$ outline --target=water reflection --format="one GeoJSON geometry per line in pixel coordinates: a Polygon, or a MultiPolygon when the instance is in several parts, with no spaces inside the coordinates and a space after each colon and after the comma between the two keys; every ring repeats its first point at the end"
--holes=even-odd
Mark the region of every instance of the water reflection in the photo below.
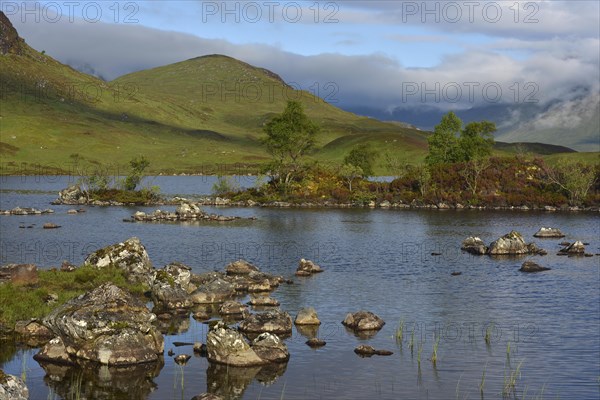
{"type": "Polygon", "coordinates": [[[43,362],[38,362],[45,372],[44,382],[56,394],[64,398],[75,398],[83,400],[89,399],[100,400],[106,399],[121,400],[146,399],[149,394],[157,388],[154,378],[158,376],[164,365],[162,357],[158,362],[119,367],[112,367],[80,361],[80,365],[72,366],[60,365],[43,362]]]}
{"type": "Polygon", "coordinates": [[[275,363],[264,366],[252,367],[235,367],[213,363],[210,363],[207,369],[207,391],[220,396],[225,399],[241,399],[248,386],[255,380],[265,385],[270,385],[276,382],[277,379],[285,373],[287,366],[287,362],[283,363],[275,363]]]}

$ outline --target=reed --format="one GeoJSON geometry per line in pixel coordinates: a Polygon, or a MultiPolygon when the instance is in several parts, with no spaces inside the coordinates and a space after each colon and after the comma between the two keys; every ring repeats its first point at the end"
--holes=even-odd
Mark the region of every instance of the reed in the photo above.
{"type": "Polygon", "coordinates": [[[440,338],[438,335],[435,339],[433,346],[433,350],[431,358],[431,360],[434,366],[436,366],[436,365],[438,358],[437,352],[439,344],[440,338]]]}

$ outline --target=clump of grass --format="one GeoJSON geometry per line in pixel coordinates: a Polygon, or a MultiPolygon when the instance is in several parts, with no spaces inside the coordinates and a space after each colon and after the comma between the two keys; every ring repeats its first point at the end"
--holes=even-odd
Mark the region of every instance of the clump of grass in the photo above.
{"type": "Polygon", "coordinates": [[[439,344],[440,338],[438,335],[436,339],[435,337],[431,359],[432,362],[435,367],[437,362],[438,357],[437,352],[439,344]]]}
{"type": "Polygon", "coordinates": [[[502,393],[505,397],[515,392],[517,380],[521,377],[521,368],[523,361],[521,361],[517,366],[516,370],[509,370],[508,376],[505,370],[504,378],[503,389],[502,393]]]}
{"type": "Polygon", "coordinates": [[[403,342],[403,336],[404,332],[405,324],[404,320],[401,320],[399,325],[397,329],[396,330],[395,338],[397,343],[399,343],[401,346],[403,342]]]}
{"type": "Polygon", "coordinates": [[[34,318],[40,318],[48,314],[53,310],[67,301],[77,296],[95,288],[105,283],[110,282],[136,295],[142,296],[146,288],[141,284],[133,284],[128,281],[125,274],[122,270],[112,267],[97,269],[90,266],[84,266],[72,272],[67,272],[55,270],[38,270],[38,283],[30,286],[7,283],[0,286],[0,322],[8,326],[13,327],[16,321],[34,318]],[[53,303],[46,303],[46,297],[51,293],[58,295],[58,300],[53,303]]]}

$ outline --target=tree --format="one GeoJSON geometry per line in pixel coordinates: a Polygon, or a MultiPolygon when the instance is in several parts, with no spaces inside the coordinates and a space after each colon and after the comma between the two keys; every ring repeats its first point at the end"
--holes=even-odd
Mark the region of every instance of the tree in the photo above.
{"type": "Polygon", "coordinates": [[[370,176],[374,175],[373,166],[376,154],[367,143],[364,143],[354,146],[349,153],[344,159],[344,164],[348,164],[360,168],[363,172],[363,176],[370,176]]]}
{"type": "Polygon", "coordinates": [[[339,176],[343,178],[348,185],[350,193],[352,191],[352,183],[355,179],[360,177],[364,175],[364,171],[359,167],[355,165],[351,164],[345,164],[340,167],[339,173],[338,171],[339,176]]]}
{"type": "Polygon", "coordinates": [[[569,204],[574,205],[578,205],[582,203],[589,191],[593,186],[598,178],[595,170],[593,167],[565,159],[559,159],[555,165],[545,167],[546,179],[550,184],[555,184],[560,188],[565,191],[568,196],[569,204]]]}
{"type": "Polygon", "coordinates": [[[149,166],[149,162],[143,155],[138,157],[133,158],[129,163],[131,168],[130,174],[126,176],[124,183],[124,189],[130,191],[134,191],[143,178],[143,173],[145,169],[149,166]]]}
{"type": "Polygon", "coordinates": [[[266,146],[267,150],[273,157],[273,162],[270,166],[274,171],[280,184],[287,185],[299,168],[300,158],[313,148],[315,144],[315,138],[320,128],[307,117],[300,102],[294,101],[288,101],[283,113],[274,117],[265,125],[264,130],[266,136],[260,140],[266,146]]]}
{"type": "Polygon", "coordinates": [[[465,163],[464,168],[460,171],[460,175],[464,178],[468,189],[470,190],[473,196],[477,195],[479,185],[481,177],[483,173],[491,164],[490,159],[481,157],[479,158],[475,158],[465,163]]]}
{"type": "Polygon", "coordinates": [[[454,112],[450,112],[443,116],[441,122],[435,126],[433,134],[428,138],[429,150],[426,161],[430,165],[463,162],[467,162],[477,158],[488,157],[491,153],[494,142],[492,134],[496,131],[496,127],[494,123],[487,121],[471,122],[462,129],[462,121],[458,118],[454,112]]]}
{"type": "Polygon", "coordinates": [[[461,155],[462,161],[468,162],[475,159],[489,157],[491,153],[494,143],[493,133],[496,132],[496,125],[493,123],[485,120],[478,122],[471,122],[465,126],[461,133],[460,139],[458,144],[462,153],[461,155]]]}
{"type": "Polygon", "coordinates": [[[434,133],[428,138],[429,152],[426,158],[426,162],[430,165],[459,162],[459,158],[458,136],[462,128],[462,121],[458,118],[454,112],[451,111],[442,117],[441,122],[434,127],[434,133]]]}

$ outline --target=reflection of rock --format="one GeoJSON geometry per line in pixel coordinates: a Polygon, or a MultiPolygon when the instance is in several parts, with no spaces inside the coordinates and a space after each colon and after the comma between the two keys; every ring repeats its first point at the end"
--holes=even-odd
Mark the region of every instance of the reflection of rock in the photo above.
{"type": "Polygon", "coordinates": [[[549,228],[541,227],[539,231],[534,234],[533,236],[539,238],[561,238],[565,236],[558,228],[549,228]]]}
{"type": "Polygon", "coordinates": [[[27,285],[32,285],[38,283],[38,276],[37,267],[32,264],[10,264],[0,267],[0,283],[6,282],[10,282],[14,284],[27,285]]]}
{"type": "Polygon", "coordinates": [[[207,370],[207,392],[220,396],[224,399],[229,399],[234,400],[243,398],[244,392],[254,379],[266,385],[272,384],[281,376],[285,373],[288,364],[284,362],[282,363],[271,363],[265,366],[247,367],[235,367],[213,363],[209,363],[207,370]]]}
{"type": "Polygon", "coordinates": [[[71,366],[59,365],[43,362],[39,363],[46,373],[44,380],[47,386],[51,388],[59,397],[67,399],[73,398],[73,393],[77,394],[77,398],[86,399],[145,399],[157,388],[152,379],[158,376],[164,364],[162,356],[157,362],[127,366],[113,367],[79,360],[79,365],[71,366]]]}
{"type": "Polygon", "coordinates": [[[381,329],[385,324],[383,320],[372,312],[362,310],[355,313],[348,313],[342,323],[345,326],[356,331],[377,331],[381,329]]]}
{"type": "Polygon", "coordinates": [[[530,261],[525,261],[519,270],[522,272],[527,272],[529,273],[534,272],[538,272],[550,270],[550,268],[544,267],[539,265],[534,262],[530,261]]]}
{"type": "Polygon", "coordinates": [[[190,328],[190,324],[189,313],[185,314],[181,314],[171,315],[171,318],[165,319],[158,318],[156,322],[155,320],[154,324],[161,333],[165,335],[172,335],[179,334],[187,332],[190,328]]]}
{"type": "Polygon", "coordinates": [[[150,313],[142,301],[110,283],[106,283],[95,289],[69,301],[56,309],[43,319],[44,324],[63,340],[69,354],[78,358],[90,360],[109,365],[124,365],[156,361],[162,353],[164,345],[163,337],[152,324],[156,318],[155,314],[150,313]]]}
{"type": "Polygon", "coordinates": [[[347,327],[345,327],[345,331],[349,334],[350,334],[361,340],[366,340],[374,338],[377,335],[378,331],[376,330],[369,330],[357,331],[347,327]]]}
{"type": "Polygon", "coordinates": [[[295,319],[294,323],[297,325],[320,325],[321,322],[318,317],[316,310],[312,307],[308,307],[306,308],[302,308],[298,313],[295,319]]]}
{"type": "Polygon", "coordinates": [[[301,259],[298,266],[295,274],[298,276],[309,276],[313,274],[323,272],[322,268],[316,264],[309,260],[301,259]]]}
{"type": "Polygon", "coordinates": [[[461,249],[469,253],[477,255],[482,255],[487,254],[488,248],[479,237],[475,237],[471,236],[466,239],[462,242],[461,249]]]}
{"type": "Polygon", "coordinates": [[[319,325],[296,325],[296,329],[298,333],[308,339],[311,339],[317,337],[319,330],[319,325]]]}
{"type": "Polygon", "coordinates": [[[16,377],[12,375],[6,374],[0,369],[0,400],[29,400],[29,392],[27,387],[21,379],[16,377]]]}
{"type": "Polygon", "coordinates": [[[288,334],[292,332],[292,320],[290,316],[287,312],[283,312],[279,310],[273,310],[258,314],[252,314],[241,322],[239,326],[240,331],[248,333],[259,333],[268,332],[278,334],[288,334]]]}
{"type": "Polygon", "coordinates": [[[121,243],[115,244],[98,250],[88,256],[85,261],[85,264],[89,264],[96,268],[103,268],[111,266],[121,269],[126,273],[128,280],[135,282],[141,282],[150,284],[151,276],[154,270],[149,258],[147,251],[138,238],[132,237],[121,243]]]}
{"type": "Polygon", "coordinates": [[[252,348],[261,359],[271,362],[283,362],[289,360],[290,356],[287,347],[278,336],[270,333],[262,333],[252,341],[252,348]]]}

